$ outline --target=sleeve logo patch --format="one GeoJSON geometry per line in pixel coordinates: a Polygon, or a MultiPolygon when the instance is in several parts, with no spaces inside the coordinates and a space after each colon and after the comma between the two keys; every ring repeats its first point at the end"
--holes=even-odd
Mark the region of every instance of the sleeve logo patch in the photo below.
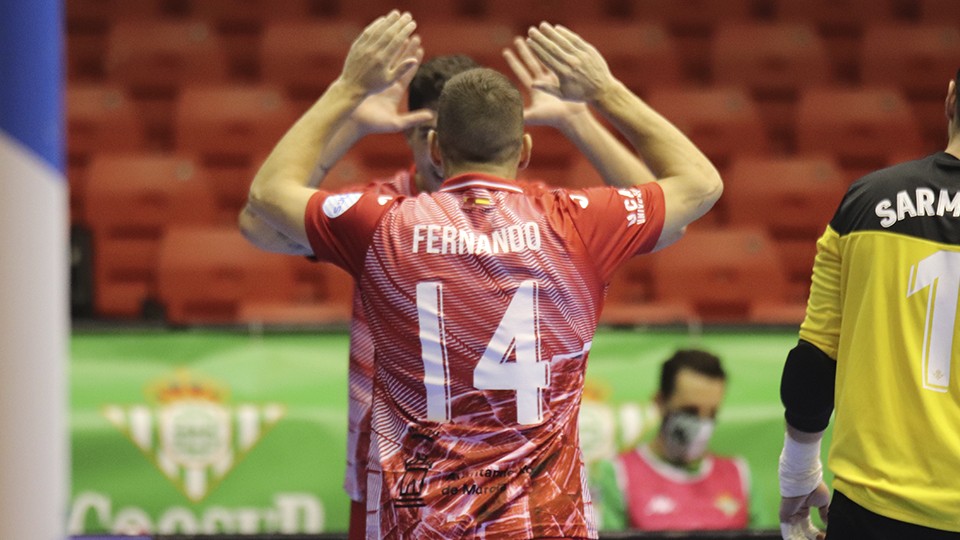
{"type": "Polygon", "coordinates": [[[327,217],[332,219],[341,215],[356,203],[361,198],[361,193],[347,193],[343,194],[330,195],[324,202],[322,208],[324,213],[327,217]]]}
{"type": "Polygon", "coordinates": [[[640,225],[646,222],[644,203],[642,196],[642,192],[638,189],[634,188],[628,189],[617,190],[623,198],[623,202],[627,215],[628,226],[640,225]]]}

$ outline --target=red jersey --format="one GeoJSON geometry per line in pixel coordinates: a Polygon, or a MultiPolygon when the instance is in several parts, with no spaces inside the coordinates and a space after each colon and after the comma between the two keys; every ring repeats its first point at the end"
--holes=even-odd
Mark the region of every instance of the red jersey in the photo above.
{"type": "Polygon", "coordinates": [[[646,446],[623,454],[618,458],[627,513],[630,528],[651,531],[676,530],[721,530],[746,528],[749,522],[748,505],[748,475],[746,466],[741,460],[708,455],[704,458],[699,471],[692,473],[679,470],[657,459],[646,446]]]}
{"type": "Polygon", "coordinates": [[[574,190],[550,190],[485,175],[471,174],[448,179],[438,192],[411,198],[369,192],[344,194],[319,192],[310,199],[305,216],[307,234],[316,257],[339,264],[357,278],[376,353],[367,489],[368,536],[378,538],[490,538],[597,537],[578,440],[577,421],[587,357],[610,276],[624,260],[654,248],[663,226],[663,194],[655,182],[628,189],[602,187],[574,190]]]}
{"type": "MultiPolygon", "coordinates": [[[[374,343],[363,311],[360,294],[355,286],[350,328],[349,371],[347,459],[344,488],[351,500],[360,501],[365,500],[366,466],[370,433],[370,414],[372,398],[374,362],[374,343]]],[[[402,195],[414,195],[418,193],[412,168],[405,171],[399,171],[391,177],[373,181],[365,188],[379,194],[402,195]]]]}

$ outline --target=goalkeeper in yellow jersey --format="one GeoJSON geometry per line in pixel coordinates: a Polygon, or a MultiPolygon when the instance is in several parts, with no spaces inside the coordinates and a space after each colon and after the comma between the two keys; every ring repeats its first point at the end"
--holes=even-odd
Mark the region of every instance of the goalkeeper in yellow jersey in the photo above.
{"type": "Polygon", "coordinates": [[[960,535],[960,345],[957,310],[960,293],[960,113],[957,96],[960,72],[948,85],[945,107],[949,138],[945,150],[866,175],[851,186],[818,243],[810,295],[798,345],[788,354],[782,375],[781,396],[786,409],[786,435],[779,465],[782,534],[787,540],[823,538],[809,518],[815,507],[826,522],[829,540],[913,539],[959,539],[960,535]],[[834,475],[832,499],[821,477],[820,440],[835,411],[828,464],[834,475]]]}

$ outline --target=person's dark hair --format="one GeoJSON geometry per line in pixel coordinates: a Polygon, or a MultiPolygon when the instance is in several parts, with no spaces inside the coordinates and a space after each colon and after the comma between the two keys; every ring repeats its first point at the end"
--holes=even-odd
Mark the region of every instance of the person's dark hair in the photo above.
{"type": "Polygon", "coordinates": [[[442,91],[437,109],[437,129],[440,151],[445,159],[455,163],[500,163],[519,155],[523,133],[523,100],[519,90],[502,74],[489,68],[477,68],[460,73],[449,80],[442,91]]]}
{"type": "Polygon", "coordinates": [[[705,351],[692,349],[677,350],[673,356],[663,363],[661,368],[660,391],[663,399],[669,399],[675,390],[677,376],[681,370],[687,369],[714,379],[726,381],[726,374],[722,367],[720,359],[716,356],[705,351]]]}
{"type": "Polygon", "coordinates": [[[465,55],[445,55],[431,58],[423,62],[418,68],[408,87],[408,109],[412,111],[423,108],[435,109],[445,83],[453,76],[470,69],[480,67],[473,59],[465,55]]]}

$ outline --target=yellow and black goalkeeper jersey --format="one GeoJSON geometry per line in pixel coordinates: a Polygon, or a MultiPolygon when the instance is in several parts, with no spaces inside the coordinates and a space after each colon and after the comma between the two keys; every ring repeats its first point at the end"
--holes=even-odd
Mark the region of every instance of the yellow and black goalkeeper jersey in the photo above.
{"type": "Polygon", "coordinates": [[[957,313],[960,290],[960,160],[943,151],[928,157],[871,173],[852,185],[818,244],[810,297],[800,336],[837,361],[835,404],[836,416],[828,464],[836,476],[834,487],[865,508],[891,518],[943,530],[960,531],[960,343],[957,313]]]}

